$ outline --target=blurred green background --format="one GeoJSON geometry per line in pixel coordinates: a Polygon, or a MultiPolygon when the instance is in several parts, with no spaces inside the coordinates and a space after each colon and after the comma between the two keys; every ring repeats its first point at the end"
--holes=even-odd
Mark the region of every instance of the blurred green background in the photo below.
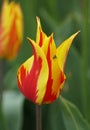
{"type": "MultiPolygon", "coordinates": [[[[40,17],[42,27],[45,33],[49,36],[53,31],[55,40],[57,46],[64,40],[79,30],[82,32],[78,35],[75,39],[70,50],[67,60],[66,65],[65,71],[67,79],[62,92],[60,98],[53,103],[49,105],[42,105],[42,124],[43,130],[90,130],[90,84],[89,86],[90,80],[90,51],[89,53],[90,45],[89,33],[90,29],[90,1],[88,0],[46,0],[45,1],[41,0],[15,0],[15,2],[19,2],[21,6],[23,14],[24,22],[24,35],[22,45],[18,57],[14,61],[10,62],[6,61],[6,69],[4,81],[4,86],[5,86],[3,94],[3,112],[4,118],[1,113],[0,120],[0,130],[36,130],[35,121],[35,105],[24,98],[20,93],[17,84],[16,76],[17,70],[20,64],[24,62],[25,60],[31,56],[32,52],[31,47],[27,40],[27,36],[35,40],[36,34],[36,16],[40,17]]],[[[0,7],[2,2],[0,1],[0,7]]]]}

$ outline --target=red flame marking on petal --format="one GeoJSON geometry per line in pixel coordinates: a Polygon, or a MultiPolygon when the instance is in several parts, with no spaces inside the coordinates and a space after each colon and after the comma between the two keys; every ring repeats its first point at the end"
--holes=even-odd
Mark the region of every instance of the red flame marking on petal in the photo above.
{"type": "Polygon", "coordinates": [[[47,58],[49,69],[49,76],[47,84],[46,92],[44,97],[43,102],[49,102],[50,101],[51,102],[56,99],[56,95],[52,95],[52,87],[53,81],[51,77],[52,77],[52,63],[50,57],[50,45],[52,42],[52,38],[51,36],[50,42],[48,47],[47,58]]]}
{"type": "Polygon", "coordinates": [[[7,51],[8,54],[5,55],[9,55],[7,56],[11,57],[15,54],[13,53],[16,53],[15,56],[17,53],[20,47],[19,43],[18,45],[15,45],[19,42],[20,42],[18,38],[17,31],[16,22],[17,16],[16,12],[14,15],[15,15],[13,20],[12,23],[11,30],[9,34],[10,36],[9,43],[7,45],[8,50],[7,48],[8,53],[7,51]],[[17,52],[14,52],[14,46],[17,46],[17,52]]]}
{"type": "Polygon", "coordinates": [[[20,72],[22,85],[20,86],[20,83],[18,84],[20,87],[20,89],[22,93],[23,93],[26,98],[34,102],[36,101],[37,95],[37,90],[38,92],[37,87],[37,83],[41,68],[42,68],[42,59],[39,57],[36,61],[35,59],[31,69],[30,73],[26,74],[26,70],[25,70],[24,66],[21,67],[20,72]]]}

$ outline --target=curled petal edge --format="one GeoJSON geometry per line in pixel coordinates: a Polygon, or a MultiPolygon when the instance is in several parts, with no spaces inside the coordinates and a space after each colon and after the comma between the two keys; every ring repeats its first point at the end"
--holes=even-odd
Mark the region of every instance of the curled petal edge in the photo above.
{"type": "MultiPolygon", "coordinates": [[[[44,53],[42,49],[32,40],[29,38],[27,38],[32,46],[33,50],[34,57],[33,62],[31,59],[32,63],[32,66],[31,63],[29,63],[29,59],[23,64],[24,67],[27,71],[27,75],[29,75],[29,79],[28,80],[30,80],[30,78],[32,78],[31,83],[30,81],[29,84],[28,90],[27,93],[28,91],[30,92],[29,95],[31,95],[33,96],[31,97],[28,97],[24,96],[27,98],[32,101],[36,104],[40,105],[42,102],[45,94],[47,81],[48,79],[49,72],[48,68],[48,64],[44,53]],[[37,81],[36,85],[35,82],[34,84],[35,81],[34,78],[37,77],[37,81]],[[32,95],[32,89],[34,88],[35,90],[34,89],[34,94],[32,95]],[[31,77],[30,73],[31,73],[32,70],[32,74],[33,78],[31,77]],[[30,71],[29,68],[29,64],[30,64],[31,68],[30,66],[30,71]],[[33,84],[36,86],[33,87],[33,84]],[[31,91],[29,89],[32,88],[31,91]],[[32,79],[33,80],[34,82],[33,81],[32,83],[32,79]],[[33,98],[34,96],[34,100],[33,98]]],[[[20,81],[20,76],[18,76],[19,78],[20,81]]],[[[26,86],[21,86],[24,87],[26,86]]]]}

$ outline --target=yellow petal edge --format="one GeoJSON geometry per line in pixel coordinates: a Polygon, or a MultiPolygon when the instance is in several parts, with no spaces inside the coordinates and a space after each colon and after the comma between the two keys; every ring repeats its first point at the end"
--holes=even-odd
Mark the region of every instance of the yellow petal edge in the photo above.
{"type": "Polygon", "coordinates": [[[67,55],[70,47],[72,43],[72,42],[76,36],[77,36],[80,31],[77,32],[71,36],[63,42],[62,42],[58,48],[57,49],[56,55],[58,59],[58,63],[62,71],[64,71],[64,68],[67,55]]]}

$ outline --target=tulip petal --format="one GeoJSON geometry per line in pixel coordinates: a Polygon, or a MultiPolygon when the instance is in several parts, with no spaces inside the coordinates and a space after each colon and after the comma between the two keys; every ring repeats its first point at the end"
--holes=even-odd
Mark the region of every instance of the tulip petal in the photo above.
{"type": "Polygon", "coordinates": [[[47,54],[47,58],[49,69],[49,76],[47,84],[46,89],[45,95],[43,101],[45,103],[50,103],[54,101],[59,95],[59,94],[62,89],[62,84],[63,84],[65,80],[64,73],[63,74],[58,64],[58,61],[56,55],[56,48],[55,43],[53,39],[53,34],[52,36],[51,34],[50,39],[48,46],[47,54]]]}
{"type": "Polygon", "coordinates": [[[33,56],[26,61],[20,68],[18,72],[18,79],[20,88],[22,92],[25,96],[28,99],[32,101],[37,104],[41,104],[44,96],[45,94],[47,81],[48,79],[48,73],[49,73],[47,61],[44,53],[40,47],[32,40],[28,38],[28,39],[30,42],[32,46],[34,54],[34,56],[33,56]]]}
{"type": "Polygon", "coordinates": [[[77,35],[79,32],[78,30],[78,32],[74,34],[62,43],[57,49],[56,55],[58,59],[58,63],[62,71],[64,71],[64,68],[67,55],[70,47],[73,40],[77,35]]]}
{"type": "Polygon", "coordinates": [[[44,43],[46,38],[47,38],[46,34],[42,31],[41,22],[40,24],[40,19],[37,17],[36,16],[37,20],[37,31],[36,38],[36,42],[41,48],[43,44],[44,43]]]}
{"type": "Polygon", "coordinates": [[[52,74],[52,78],[54,81],[52,87],[52,94],[57,98],[62,90],[63,85],[65,81],[66,77],[64,73],[65,72],[62,72],[58,64],[58,60],[57,59],[53,59],[52,64],[52,71],[53,69],[52,74]]]}
{"type": "Polygon", "coordinates": [[[11,60],[15,58],[18,53],[20,47],[21,41],[22,43],[23,29],[23,18],[21,9],[19,5],[20,4],[15,4],[15,2],[11,2],[10,5],[7,0],[5,0],[3,3],[1,15],[0,29],[2,32],[1,31],[0,35],[1,49],[3,50],[0,50],[0,57],[3,57],[9,60],[11,60]]]}
{"type": "Polygon", "coordinates": [[[47,51],[47,50],[50,39],[50,35],[49,38],[43,31],[41,26],[40,19],[37,17],[36,16],[37,20],[37,31],[36,38],[36,42],[43,50],[46,55],[47,51]]]}

